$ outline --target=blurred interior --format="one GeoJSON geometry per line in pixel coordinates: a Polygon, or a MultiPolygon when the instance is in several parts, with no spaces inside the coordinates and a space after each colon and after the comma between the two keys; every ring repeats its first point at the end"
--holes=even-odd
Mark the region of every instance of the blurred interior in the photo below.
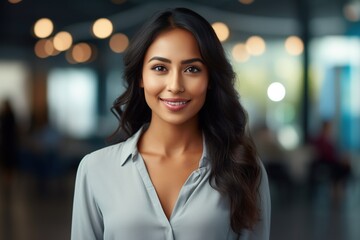
{"type": "Polygon", "coordinates": [[[188,7],[200,13],[211,23],[222,42],[237,74],[236,86],[249,116],[249,127],[269,175],[272,198],[272,228],[271,239],[328,239],[351,240],[360,239],[360,130],[360,0],[204,0],[182,1],[108,0],[64,0],[60,1],[32,0],[5,0],[0,3],[0,214],[0,239],[15,240],[69,239],[74,180],[78,163],[85,154],[109,144],[106,139],[117,127],[118,121],[110,110],[113,102],[125,88],[122,79],[122,57],[129,40],[140,25],[156,10],[176,6],[188,7]],[[329,138],[329,146],[324,141],[329,138]]]}

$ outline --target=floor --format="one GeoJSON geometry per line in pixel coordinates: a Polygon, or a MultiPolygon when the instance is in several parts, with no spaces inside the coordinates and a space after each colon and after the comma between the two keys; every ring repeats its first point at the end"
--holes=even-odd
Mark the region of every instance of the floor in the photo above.
{"type": "MultiPolygon", "coordinates": [[[[272,201],[272,217],[271,240],[290,240],[318,240],[322,239],[331,240],[360,240],[360,181],[353,178],[339,196],[335,196],[327,184],[319,185],[315,193],[309,196],[308,191],[304,186],[294,186],[290,188],[271,183],[272,201]]],[[[34,176],[24,173],[18,173],[14,177],[10,187],[6,187],[5,183],[1,182],[0,213],[0,240],[62,240],[70,238],[70,231],[73,185],[75,177],[74,171],[62,176],[47,180],[45,186],[44,181],[37,180],[34,176]]]]}
{"type": "Polygon", "coordinates": [[[295,240],[356,240],[360,239],[360,186],[359,181],[354,179],[348,183],[346,188],[336,195],[332,189],[327,185],[320,185],[315,193],[311,196],[307,193],[308,189],[300,186],[295,191],[299,191],[291,197],[278,194],[273,188],[272,195],[273,200],[272,207],[272,216],[271,239],[276,240],[288,239],[295,240]]]}

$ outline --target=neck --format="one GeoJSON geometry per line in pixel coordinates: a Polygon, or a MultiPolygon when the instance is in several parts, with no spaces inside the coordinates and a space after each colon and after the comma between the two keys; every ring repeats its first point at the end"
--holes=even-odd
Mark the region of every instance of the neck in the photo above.
{"type": "Polygon", "coordinates": [[[164,122],[152,121],[149,126],[147,130],[143,135],[143,140],[142,142],[146,145],[143,145],[144,149],[155,149],[161,153],[168,156],[173,155],[181,154],[187,151],[193,151],[197,149],[202,148],[202,133],[200,129],[197,121],[187,124],[177,125],[165,123],[164,122]]]}

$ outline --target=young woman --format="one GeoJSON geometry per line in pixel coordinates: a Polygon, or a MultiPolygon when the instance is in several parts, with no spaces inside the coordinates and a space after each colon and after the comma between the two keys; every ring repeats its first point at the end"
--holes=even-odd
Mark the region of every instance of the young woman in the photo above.
{"type": "Polygon", "coordinates": [[[72,231],[72,240],[86,239],[165,240],[174,239],[178,240],[269,239],[270,219],[270,199],[266,172],[256,154],[256,150],[251,139],[246,130],[247,119],[245,111],[239,102],[237,93],[233,86],[235,75],[225,56],[223,48],[211,26],[204,18],[190,10],[181,7],[160,12],[144,25],[133,39],[124,57],[125,69],[124,76],[129,88],[114,103],[113,109],[120,120],[118,131],[122,137],[121,142],[87,155],[81,162],[77,175],[74,200],[72,231]]]}

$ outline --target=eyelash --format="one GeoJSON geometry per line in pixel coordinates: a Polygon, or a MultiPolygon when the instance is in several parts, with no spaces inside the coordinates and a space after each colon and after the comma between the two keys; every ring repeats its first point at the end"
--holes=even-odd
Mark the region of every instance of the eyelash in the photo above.
{"type": "Polygon", "coordinates": [[[166,67],[159,65],[157,65],[153,67],[150,69],[152,70],[160,72],[163,72],[166,68],[166,67]],[[161,69],[162,70],[159,69],[160,67],[161,69]]]}
{"type": "MultiPolygon", "coordinates": [[[[201,69],[197,67],[193,66],[190,66],[186,68],[185,71],[185,72],[196,73],[201,72],[201,69]]],[[[151,70],[157,71],[159,72],[163,72],[167,69],[166,68],[165,66],[157,65],[151,68],[151,70]]]]}
{"type": "Polygon", "coordinates": [[[201,72],[201,69],[197,67],[193,66],[190,66],[186,68],[185,71],[187,72],[189,69],[191,73],[196,73],[201,72]]]}

